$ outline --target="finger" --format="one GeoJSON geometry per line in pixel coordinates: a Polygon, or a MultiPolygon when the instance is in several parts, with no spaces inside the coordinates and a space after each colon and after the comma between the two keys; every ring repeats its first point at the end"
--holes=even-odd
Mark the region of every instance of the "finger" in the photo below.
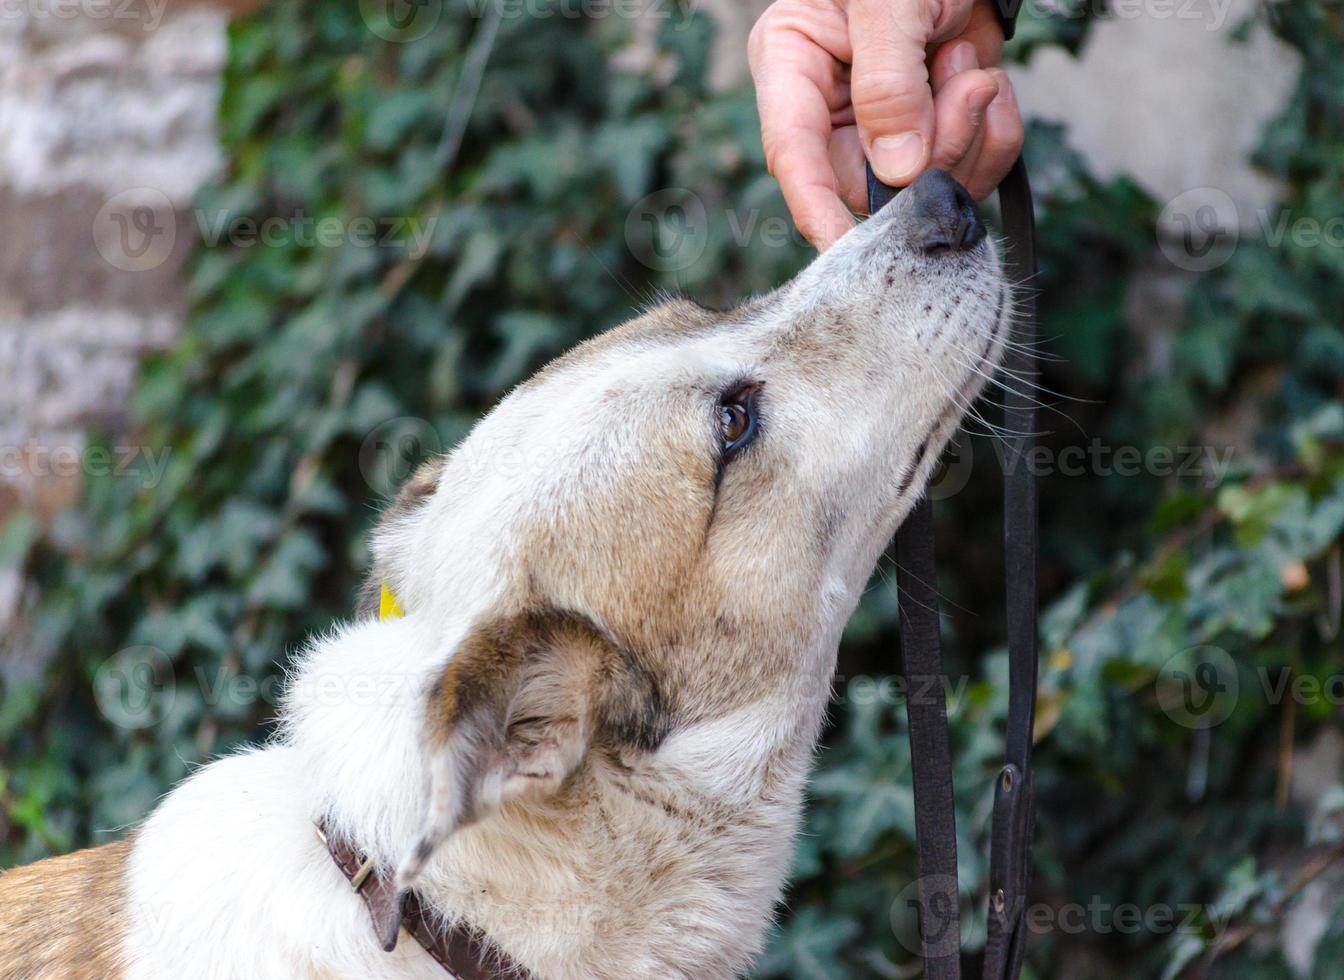
{"type": "Polygon", "coordinates": [[[971,43],[976,52],[979,65],[988,67],[1000,64],[1004,41],[1002,25],[993,0],[977,0],[971,10],[963,29],[952,39],[971,43]]]}
{"type": "Polygon", "coordinates": [[[938,47],[930,63],[930,71],[931,87],[934,94],[936,112],[938,96],[949,80],[956,75],[979,67],[978,57],[974,46],[966,41],[953,41],[938,47]]]}
{"type": "Polygon", "coordinates": [[[828,154],[832,110],[823,91],[834,88],[835,61],[827,52],[810,43],[798,43],[798,38],[784,31],[762,39],[753,33],[750,62],[756,87],[763,148],[768,168],[778,181],[795,224],[808,240],[823,250],[853,224],[853,219],[837,195],[836,177],[828,154]]]}
{"type": "Polygon", "coordinates": [[[945,168],[952,177],[965,187],[973,180],[983,147],[984,133],[984,128],[982,124],[977,130],[976,134],[966,152],[961,159],[945,168]]]}
{"type": "Polygon", "coordinates": [[[799,230],[819,251],[823,251],[855,224],[854,218],[842,202],[830,154],[830,133],[794,126],[774,131],[767,150],[770,171],[778,181],[790,212],[799,230]]]}
{"type": "Polygon", "coordinates": [[[972,69],[960,73],[949,79],[935,99],[936,129],[931,165],[950,171],[954,170],[967,156],[980,133],[987,109],[998,93],[998,81],[986,70],[972,69]]]}
{"type": "Polygon", "coordinates": [[[955,40],[939,46],[930,62],[930,70],[935,100],[935,144],[931,163],[946,170],[957,180],[964,183],[973,174],[981,143],[981,123],[986,106],[997,90],[997,84],[985,72],[978,72],[978,56],[974,45],[964,40],[955,40]],[[949,92],[948,83],[969,72],[977,73],[961,79],[949,92]]]}
{"type": "Polygon", "coordinates": [[[877,175],[888,184],[901,186],[913,180],[927,165],[933,143],[935,120],[933,99],[926,59],[926,46],[942,32],[960,33],[970,18],[970,0],[947,0],[939,6],[918,0],[853,0],[849,9],[849,33],[853,48],[850,88],[862,146],[877,175]]]}
{"type": "Polygon", "coordinates": [[[868,214],[867,179],[857,126],[850,125],[837,128],[832,132],[829,145],[829,155],[836,177],[839,197],[850,210],[861,215],[868,214]]]}
{"type": "Polygon", "coordinates": [[[982,126],[982,141],[973,175],[964,183],[969,193],[978,200],[983,198],[993,191],[1008,172],[1020,153],[1024,139],[1024,129],[1017,101],[1007,74],[1000,69],[991,69],[990,73],[999,84],[999,92],[987,108],[982,126]]]}

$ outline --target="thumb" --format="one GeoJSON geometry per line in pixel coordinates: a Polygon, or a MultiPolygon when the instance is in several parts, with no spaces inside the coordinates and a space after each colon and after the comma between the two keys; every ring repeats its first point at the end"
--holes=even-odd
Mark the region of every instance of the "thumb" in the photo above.
{"type": "Polygon", "coordinates": [[[853,51],[850,92],[862,146],[878,177],[888,184],[905,185],[918,176],[929,163],[935,124],[934,104],[926,61],[926,46],[947,28],[948,18],[962,12],[944,9],[965,6],[969,14],[970,3],[957,0],[852,0],[849,10],[849,33],[853,51]]]}

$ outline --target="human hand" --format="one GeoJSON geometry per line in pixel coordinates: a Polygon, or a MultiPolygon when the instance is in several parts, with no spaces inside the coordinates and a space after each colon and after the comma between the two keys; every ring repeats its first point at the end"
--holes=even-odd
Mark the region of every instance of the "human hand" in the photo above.
{"type": "Polygon", "coordinates": [[[885,183],[904,187],[930,166],[946,169],[978,200],[988,195],[1013,165],[1023,142],[1023,125],[1007,74],[998,68],[1004,35],[992,0],[775,0],[753,27],[747,49],[756,90],[766,159],[800,231],[822,251],[853,225],[852,212],[867,213],[865,158],[885,183]]]}

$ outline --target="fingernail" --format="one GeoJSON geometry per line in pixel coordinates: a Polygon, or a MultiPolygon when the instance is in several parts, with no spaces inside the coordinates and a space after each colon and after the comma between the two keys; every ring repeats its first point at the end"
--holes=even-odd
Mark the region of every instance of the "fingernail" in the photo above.
{"type": "Polygon", "coordinates": [[[967,42],[957,42],[948,56],[948,67],[951,74],[958,74],[965,71],[978,68],[978,61],[974,45],[967,42]]]}
{"type": "Polygon", "coordinates": [[[998,88],[993,86],[986,86],[978,89],[972,90],[967,97],[967,107],[969,116],[972,123],[977,126],[982,123],[987,108],[993,101],[998,93],[998,88]]]}
{"type": "Polygon", "coordinates": [[[888,184],[900,183],[913,176],[924,164],[926,153],[925,141],[921,133],[913,131],[902,134],[880,137],[873,142],[871,163],[878,176],[888,184]]]}
{"type": "Polygon", "coordinates": [[[996,109],[1015,105],[1015,96],[1007,73],[1000,69],[994,69],[989,72],[998,85],[998,92],[990,105],[996,109]]]}

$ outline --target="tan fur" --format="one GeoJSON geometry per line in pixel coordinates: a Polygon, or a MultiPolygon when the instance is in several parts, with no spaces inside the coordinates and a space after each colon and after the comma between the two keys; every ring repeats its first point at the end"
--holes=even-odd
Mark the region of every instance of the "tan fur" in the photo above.
{"type": "MultiPolygon", "coordinates": [[[[676,414],[661,420],[653,409],[650,416],[661,423],[639,433],[645,440],[644,465],[637,477],[599,494],[576,496],[571,507],[550,514],[525,536],[519,562],[529,577],[525,602],[543,601],[579,609],[610,631],[621,645],[639,653],[670,700],[667,708],[682,724],[715,717],[768,690],[792,672],[776,659],[793,646],[789,641],[815,629],[814,616],[769,596],[770,583],[760,581],[753,554],[738,553],[727,528],[738,508],[752,508],[769,499],[778,474],[769,461],[747,454],[733,463],[724,485],[714,490],[713,451],[700,441],[701,432],[678,427],[676,414]],[[767,594],[736,602],[759,588],[767,594]],[[709,539],[718,533],[725,537],[723,544],[709,539]]],[[[617,343],[654,345],[716,326],[725,316],[676,300],[575,349],[546,370],[560,371],[617,343]]],[[[813,547],[787,556],[794,568],[810,569],[818,584],[827,553],[813,547]]],[[[819,357],[810,346],[798,351],[781,342],[772,356],[795,365],[819,357]]],[[[846,333],[843,321],[828,325],[821,333],[846,333]]]]}
{"type": "Polygon", "coordinates": [[[610,350],[624,345],[656,343],[691,336],[710,329],[724,321],[725,314],[702,306],[686,298],[674,296],[636,318],[608,329],[582,342],[545,365],[527,380],[522,383],[522,387],[537,386],[553,375],[579,362],[597,357],[610,350]]]}
{"type": "Polygon", "coordinates": [[[0,963],[0,976],[7,980],[116,980],[124,974],[123,945],[128,918],[125,867],[132,842],[125,840],[52,858],[0,874],[0,963]]]}

